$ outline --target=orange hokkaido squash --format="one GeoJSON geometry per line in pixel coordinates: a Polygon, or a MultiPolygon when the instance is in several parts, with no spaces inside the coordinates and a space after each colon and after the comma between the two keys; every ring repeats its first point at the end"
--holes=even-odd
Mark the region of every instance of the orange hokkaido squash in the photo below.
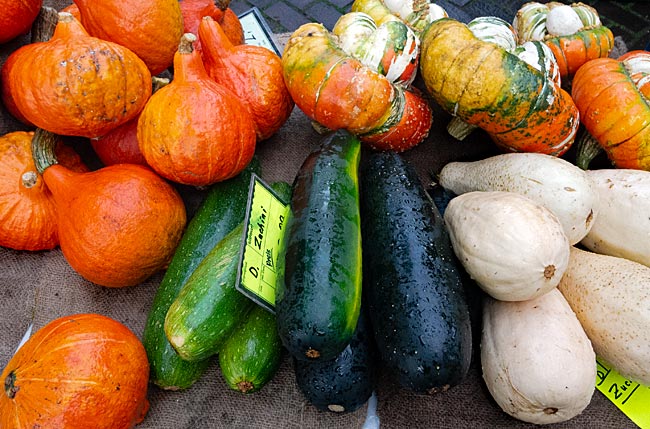
{"type": "MultiPolygon", "coordinates": [[[[244,33],[242,25],[238,17],[229,6],[231,0],[180,0],[179,3],[183,17],[184,29],[184,33],[190,33],[197,35],[200,22],[204,17],[209,16],[220,25],[226,35],[233,45],[237,45],[244,44],[244,33]]],[[[194,49],[198,51],[202,50],[200,39],[194,43],[194,49]]]]}
{"type": "Polygon", "coordinates": [[[365,65],[361,61],[345,52],[338,44],[338,38],[330,33],[322,24],[306,23],[292,33],[285,47],[282,57],[284,79],[288,89],[297,106],[310,118],[330,130],[345,129],[354,134],[363,142],[374,149],[402,151],[412,148],[427,137],[432,121],[432,111],[427,101],[415,92],[393,83],[382,74],[365,65]]]}
{"type": "Polygon", "coordinates": [[[84,173],[74,172],[58,163],[52,151],[56,137],[52,134],[37,128],[33,140],[32,151],[36,167],[52,194],[57,213],[60,247],[64,257],[75,271],[88,281],[107,287],[122,287],[136,285],[167,266],[180,239],[186,222],[185,205],[175,188],[145,166],[130,164],[119,164],[84,173]]]}
{"type": "Polygon", "coordinates": [[[243,170],[253,158],[256,145],[255,125],[246,107],[232,91],[210,78],[204,68],[200,53],[191,47],[197,36],[187,32],[183,37],[174,59],[174,78],[170,83],[153,94],[140,116],[137,129],[139,147],[147,162],[159,175],[177,183],[195,186],[204,186],[233,177],[243,170]]]}
{"type": "Polygon", "coordinates": [[[87,137],[91,138],[102,135],[133,118],[140,112],[151,94],[151,76],[145,64],[132,52],[117,44],[89,36],[81,25],[69,13],[61,12],[53,35],[49,41],[27,44],[13,52],[7,62],[11,64],[7,73],[3,75],[3,94],[9,94],[16,108],[25,119],[36,126],[57,134],[87,137]]]}
{"type": "Polygon", "coordinates": [[[607,57],[614,46],[614,36],[610,29],[603,25],[595,8],[580,2],[569,5],[560,2],[552,1],[547,3],[527,2],[519,9],[513,21],[513,25],[518,35],[520,44],[529,41],[543,41],[552,51],[558,63],[561,78],[567,82],[583,64],[592,59],[607,57]]]}
{"type": "Polygon", "coordinates": [[[203,62],[208,75],[218,83],[234,92],[247,107],[254,122],[258,141],[265,140],[275,133],[288,119],[294,106],[294,102],[285,85],[282,72],[282,63],[280,57],[274,52],[264,47],[243,44],[237,45],[232,44],[219,24],[207,15],[202,19],[198,29],[198,39],[203,47],[202,54],[203,62]]]}
{"type": "Polygon", "coordinates": [[[2,12],[0,15],[0,44],[5,43],[29,31],[32,24],[36,18],[42,5],[42,0],[27,0],[23,1],[9,0],[2,0],[0,3],[0,8],[2,12]]]}
{"type": "Polygon", "coordinates": [[[149,407],[147,396],[149,366],[145,350],[139,339],[123,324],[111,318],[97,314],[75,314],[55,319],[38,330],[18,350],[5,367],[0,378],[4,387],[0,397],[0,427],[5,429],[46,428],[85,429],[130,429],[144,419],[149,407]]]}
{"type": "Polygon", "coordinates": [[[573,79],[572,96],[580,112],[582,122],[588,134],[579,147],[576,163],[582,168],[588,168],[589,163],[598,151],[593,149],[603,148],[614,167],[618,168],[650,170],[650,103],[647,95],[650,89],[647,84],[650,73],[650,51],[631,51],[618,59],[605,58],[594,59],[584,64],[576,73],[573,79]]]}
{"type": "Polygon", "coordinates": [[[558,156],[564,154],[573,143],[579,124],[579,113],[571,97],[556,81],[499,45],[478,39],[465,24],[449,18],[443,18],[432,23],[423,33],[421,41],[420,72],[428,93],[444,110],[468,123],[482,128],[503,151],[535,152],[558,156]]]}
{"type": "Polygon", "coordinates": [[[157,75],[169,67],[183,32],[183,19],[178,0],[130,0],[126,1],[116,0],[73,0],[79,10],[81,22],[90,35],[122,45],[132,51],[145,62],[152,75],[157,75]]]}
{"type": "MultiPolygon", "coordinates": [[[[59,245],[58,232],[58,225],[55,206],[50,192],[34,164],[31,147],[33,132],[17,131],[0,136],[0,246],[21,250],[35,251],[51,249],[59,245]]],[[[72,170],[80,172],[89,171],[79,156],[72,148],[58,141],[55,148],[57,158],[61,164],[72,170]]]]}

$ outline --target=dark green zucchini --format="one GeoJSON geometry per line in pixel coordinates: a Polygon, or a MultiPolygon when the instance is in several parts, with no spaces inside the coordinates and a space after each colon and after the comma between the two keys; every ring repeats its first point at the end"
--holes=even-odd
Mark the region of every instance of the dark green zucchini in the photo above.
{"type": "Polygon", "coordinates": [[[339,130],[323,138],[320,147],[309,155],[300,168],[294,181],[286,241],[285,281],[279,283],[276,292],[276,312],[278,328],[283,344],[292,355],[299,359],[333,359],[348,345],[356,327],[361,300],[361,252],[358,183],[358,167],[360,152],[360,142],[355,136],[344,130],[339,130]]]}
{"type": "Polygon", "coordinates": [[[379,353],[384,365],[402,386],[418,393],[443,391],[457,384],[465,377],[470,365],[472,344],[470,318],[459,265],[456,261],[442,217],[422,185],[414,168],[393,151],[365,155],[360,174],[364,277],[364,295],[379,353]]]}
{"type": "Polygon", "coordinates": [[[335,359],[310,361],[293,359],[293,364],[296,382],[306,399],[319,410],[340,413],[353,412],[367,402],[376,386],[378,371],[378,359],[370,327],[363,309],[358,321],[356,330],[347,347],[335,359]]]}
{"type": "MultiPolygon", "coordinates": [[[[176,298],[169,307],[164,323],[165,334],[170,343],[182,359],[190,361],[203,360],[216,354],[224,341],[238,324],[242,322],[255,303],[236,289],[236,282],[239,262],[240,250],[243,242],[244,222],[240,220],[239,224],[210,251],[193,272],[184,285],[176,298]]],[[[291,195],[281,195],[282,190],[289,188],[284,184],[280,185],[273,184],[274,188],[285,201],[290,200],[291,195]]]]}
{"type": "Polygon", "coordinates": [[[212,185],[188,225],[158,288],[147,317],[143,335],[143,342],[150,364],[150,381],[164,389],[175,390],[188,388],[202,375],[209,364],[208,360],[200,362],[188,362],[181,359],[168,341],[164,331],[164,320],[171,304],[177,296],[185,282],[211,249],[229,232],[240,223],[245,216],[251,173],[260,174],[260,164],[256,157],[241,174],[229,180],[212,185]]]}
{"type": "Polygon", "coordinates": [[[231,389],[244,393],[252,393],[257,391],[273,378],[280,366],[283,352],[283,347],[277,332],[276,320],[274,315],[260,306],[256,305],[241,324],[236,327],[223,344],[218,353],[218,358],[221,372],[226,382],[231,389]]]}

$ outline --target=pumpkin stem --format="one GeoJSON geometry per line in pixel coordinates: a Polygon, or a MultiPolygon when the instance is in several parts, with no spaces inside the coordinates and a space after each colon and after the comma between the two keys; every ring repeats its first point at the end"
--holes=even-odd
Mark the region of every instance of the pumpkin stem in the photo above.
{"type": "Polygon", "coordinates": [[[576,155],[576,165],[583,170],[587,170],[591,161],[603,150],[598,141],[585,130],[583,131],[576,141],[577,152],[576,155]]]}
{"type": "Polygon", "coordinates": [[[215,3],[215,5],[222,11],[224,11],[229,8],[230,0],[216,0],[215,3]]]}
{"type": "Polygon", "coordinates": [[[181,38],[178,50],[179,53],[184,54],[189,54],[193,52],[193,44],[197,39],[195,35],[191,33],[185,33],[181,38]]]}
{"type": "Polygon", "coordinates": [[[164,78],[156,76],[152,76],[152,93],[154,93],[165,86],[171,82],[168,78],[164,78]]]}
{"type": "Polygon", "coordinates": [[[49,41],[53,34],[59,19],[59,15],[57,10],[51,7],[43,6],[40,10],[38,15],[33,24],[31,30],[31,43],[42,42],[49,41]]]}
{"type": "Polygon", "coordinates": [[[16,395],[19,389],[19,387],[15,385],[16,380],[16,376],[14,371],[11,371],[7,376],[5,379],[4,386],[5,393],[9,399],[13,399],[16,395]]]}
{"type": "Polygon", "coordinates": [[[55,153],[55,148],[57,144],[57,137],[55,134],[37,127],[32,138],[32,155],[38,173],[42,174],[49,167],[58,163],[55,153]]]}
{"type": "Polygon", "coordinates": [[[454,116],[448,124],[447,129],[448,133],[457,140],[462,141],[472,133],[478,127],[474,125],[468,123],[464,121],[458,117],[454,116]]]}

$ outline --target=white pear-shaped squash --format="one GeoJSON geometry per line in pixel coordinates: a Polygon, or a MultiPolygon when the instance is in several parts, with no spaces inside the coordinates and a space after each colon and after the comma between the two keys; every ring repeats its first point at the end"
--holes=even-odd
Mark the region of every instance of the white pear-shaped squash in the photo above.
{"type": "Polygon", "coordinates": [[[494,298],[506,301],[517,301],[535,298],[556,287],[568,264],[570,246],[562,225],[554,214],[545,207],[518,193],[497,191],[473,191],[454,197],[449,203],[444,213],[444,217],[455,254],[467,272],[485,292],[494,298]]]}
{"type": "Polygon", "coordinates": [[[576,314],[593,345],[595,352],[625,377],[645,385],[650,385],[650,267],[624,258],[598,254],[572,247],[570,257],[569,265],[558,287],[576,314]]]}
{"type": "Polygon", "coordinates": [[[650,267],[650,171],[627,169],[602,169],[598,170],[587,170],[588,175],[594,184],[600,196],[600,204],[599,217],[595,220],[591,229],[580,243],[590,250],[597,253],[626,258],[650,267]]]}
{"type": "Polygon", "coordinates": [[[438,179],[440,185],[456,194],[460,194],[471,191],[504,191],[520,193],[546,207],[557,216],[564,228],[570,244],[576,244],[588,233],[598,213],[599,204],[598,193],[585,171],[563,159],[539,153],[508,153],[493,156],[478,161],[464,162],[452,162],[445,165],[440,172],[438,179]]]}
{"type": "Polygon", "coordinates": [[[545,294],[532,300],[516,302],[505,302],[486,297],[483,309],[483,328],[481,342],[481,362],[484,380],[490,393],[500,407],[508,414],[523,421],[539,424],[564,422],[581,413],[590,403],[595,388],[596,368],[596,357],[591,344],[576,316],[565,299],[556,288],[545,294]]]}

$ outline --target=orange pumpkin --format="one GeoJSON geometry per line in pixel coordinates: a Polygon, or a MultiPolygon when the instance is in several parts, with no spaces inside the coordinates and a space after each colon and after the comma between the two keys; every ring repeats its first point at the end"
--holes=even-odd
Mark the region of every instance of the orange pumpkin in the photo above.
{"type": "Polygon", "coordinates": [[[142,59],[149,69],[152,75],[157,75],[169,67],[183,32],[183,19],[178,0],[131,0],[127,1],[113,0],[74,0],[81,16],[81,22],[90,35],[119,44],[129,49],[142,59]]]}
{"type": "Polygon", "coordinates": [[[0,7],[2,11],[0,15],[0,44],[5,43],[15,38],[20,35],[25,34],[29,31],[32,24],[36,18],[42,5],[42,0],[26,0],[22,1],[10,0],[1,0],[0,7]]]}
{"type": "Polygon", "coordinates": [[[253,158],[256,144],[256,136],[254,123],[246,107],[233,92],[211,79],[204,68],[200,53],[191,47],[197,37],[188,32],[183,37],[174,60],[174,78],[170,83],[153,94],[140,116],[137,131],[139,147],[147,162],[158,174],[174,182],[196,186],[204,186],[233,177],[243,170],[253,158]]]}
{"type": "Polygon", "coordinates": [[[124,429],[131,428],[144,419],[149,407],[147,396],[149,366],[145,350],[141,342],[125,325],[111,318],[97,314],[76,314],[62,317],[49,322],[24,343],[10,360],[0,376],[4,389],[0,397],[0,426],[4,429],[45,428],[86,429],[124,429]]]}
{"type": "MultiPolygon", "coordinates": [[[[59,245],[56,211],[50,191],[45,185],[33,162],[31,144],[33,132],[17,131],[0,136],[0,246],[21,250],[35,251],[51,249],[59,245]]],[[[80,172],[89,171],[77,153],[70,147],[59,141],[55,149],[57,158],[61,164],[72,170],[80,172]]]]}
{"type": "Polygon", "coordinates": [[[266,48],[252,45],[233,45],[219,24],[207,15],[201,21],[198,31],[199,40],[203,46],[202,57],[206,71],[216,82],[233,91],[248,108],[255,125],[258,140],[263,140],[268,138],[276,132],[288,119],[294,106],[293,100],[287,89],[283,79],[282,64],[280,57],[272,51],[266,48]]]}
{"type": "MultiPolygon", "coordinates": [[[[215,0],[180,0],[180,6],[183,17],[184,27],[184,33],[198,34],[199,25],[203,17],[209,16],[220,25],[226,35],[233,45],[239,45],[244,43],[244,35],[243,28],[239,19],[235,13],[229,7],[230,0],[217,0],[215,5],[215,0]]],[[[194,49],[198,51],[202,51],[201,41],[197,40],[194,45],[194,49]]]]}
{"type": "Polygon", "coordinates": [[[425,139],[432,123],[432,111],[424,98],[391,82],[382,74],[368,67],[342,50],[337,40],[322,24],[310,23],[303,25],[292,33],[285,47],[282,57],[284,79],[288,89],[297,106],[310,118],[330,130],[345,129],[358,136],[360,140],[375,149],[384,150],[404,151],[413,147],[425,139]]]}
{"type": "Polygon", "coordinates": [[[52,151],[55,136],[38,128],[34,136],[32,150],[36,167],[52,194],[57,211],[60,245],[63,255],[73,269],[88,281],[107,287],[122,287],[136,285],[167,266],[180,239],[186,223],[185,205],[175,188],[146,167],[132,164],[119,164],[84,173],[75,172],[57,163],[52,151]]]}
{"type": "Polygon", "coordinates": [[[650,103],[637,84],[646,90],[644,80],[631,66],[630,60],[645,58],[646,64],[650,59],[650,51],[634,51],[619,59],[603,58],[592,60],[584,64],[575,74],[572,87],[572,96],[580,112],[582,122],[589,135],[595,142],[583,142],[577,157],[577,164],[586,169],[597,151],[593,153],[593,146],[604,149],[609,159],[616,168],[650,170],[650,103]]]}
{"type": "Polygon", "coordinates": [[[117,44],[89,36],[81,25],[69,13],[61,12],[51,40],[26,45],[13,52],[8,61],[11,65],[6,76],[2,77],[3,93],[9,93],[18,111],[30,122],[39,127],[58,134],[88,137],[97,137],[135,117],[142,109],[151,94],[151,76],[145,64],[132,52],[117,44]]]}

